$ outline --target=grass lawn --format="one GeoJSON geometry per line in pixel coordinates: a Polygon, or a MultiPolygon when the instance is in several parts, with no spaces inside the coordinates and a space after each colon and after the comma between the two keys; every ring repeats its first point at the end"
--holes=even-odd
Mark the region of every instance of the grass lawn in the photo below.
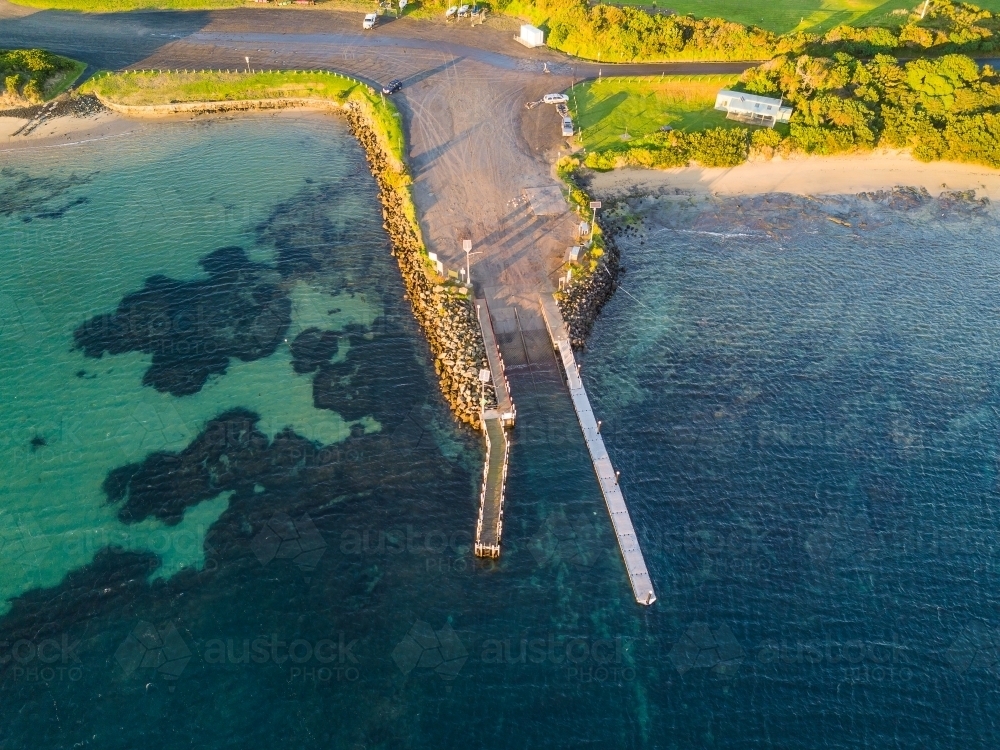
{"type": "Polygon", "coordinates": [[[367,87],[353,79],[320,72],[271,71],[254,73],[235,72],[160,72],[151,71],[132,73],[101,73],[80,86],[80,93],[92,93],[119,104],[139,106],[181,102],[247,100],[292,97],[327,99],[343,102],[353,92],[360,89],[367,91],[367,87]]]}
{"type": "Polygon", "coordinates": [[[208,102],[289,98],[305,98],[330,100],[341,104],[355,100],[367,111],[370,121],[389,152],[397,158],[401,169],[405,162],[405,138],[400,115],[389,97],[383,97],[362,82],[333,73],[313,71],[269,71],[254,73],[207,71],[175,72],[144,71],[132,73],[100,73],[80,86],[79,93],[96,95],[102,100],[123,105],[144,106],[188,102],[208,102]]]}
{"type": "Polygon", "coordinates": [[[665,124],[676,129],[690,131],[719,126],[734,126],[738,124],[725,119],[725,114],[713,109],[717,92],[736,83],[738,76],[715,75],[707,76],[676,76],[616,78],[611,77],[578,85],[570,92],[570,105],[574,119],[582,130],[582,143],[589,150],[600,150],[620,145],[626,140],[622,136],[626,133],[633,139],[659,130],[665,124]]]}
{"type": "MultiPolygon", "coordinates": [[[[906,15],[893,15],[892,11],[899,9],[912,9],[921,4],[916,0],[766,0],[654,0],[615,0],[622,3],[649,7],[655,5],[661,9],[670,9],[682,14],[691,14],[697,17],[720,17],[748,25],[754,25],[779,33],[795,30],[806,30],[816,33],[822,33],[837,25],[847,23],[857,26],[870,25],[898,25],[905,20],[906,15]]],[[[975,0],[973,4],[992,12],[1000,12],[1000,0],[975,0]]]]}

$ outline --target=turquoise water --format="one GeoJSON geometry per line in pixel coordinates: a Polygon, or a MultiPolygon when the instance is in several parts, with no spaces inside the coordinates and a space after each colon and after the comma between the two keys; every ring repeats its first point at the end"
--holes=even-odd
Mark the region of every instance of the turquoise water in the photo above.
{"type": "Polygon", "coordinates": [[[570,403],[541,337],[521,339],[535,366],[508,361],[519,421],[513,433],[502,558],[477,561],[470,551],[482,468],[481,438],[454,423],[437,390],[430,356],[408,309],[362,153],[339,119],[277,116],[150,125],[120,139],[5,156],[0,177],[0,453],[0,748],[141,747],[983,747],[995,745],[1000,672],[996,500],[998,413],[998,223],[989,205],[903,193],[872,198],[696,200],[685,196],[637,202],[622,244],[626,273],[582,357],[583,373],[622,483],[659,598],[651,609],[635,606],[570,403]]]}
{"type": "MultiPolygon", "coordinates": [[[[100,487],[108,471],[156,452],[182,450],[210,418],[235,405],[255,410],[270,438],[286,426],[327,445],[347,438],[351,425],[337,413],[313,408],[311,382],[292,373],[287,345],[260,361],[231,363],[226,373],[185,399],[141,385],[151,357],[138,351],[94,360],[74,348],[73,329],[92,316],[114,309],[120,299],[156,273],[181,280],[205,277],[198,261],[217,246],[244,245],[258,261],[273,260],[274,250],[255,242],[254,223],[267,215],[268,208],[308,187],[304,181],[342,180],[349,166],[342,154],[327,147],[321,169],[300,161],[296,170],[288,155],[323,141],[324,131],[315,125],[275,135],[282,147],[260,149],[253,143],[220,150],[210,137],[217,129],[227,139],[239,140],[238,125],[217,124],[195,131],[193,127],[165,129],[162,138],[127,137],[109,145],[42,151],[6,159],[5,176],[9,191],[21,188],[24,175],[36,178],[31,202],[2,218],[6,260],[0,281],[4,322],[4,407],[0,412],[4,480],[0,502],[6,522],[4,554],[0,559],[0,607],[29,588],[56,586],[68,572],[90,562],[97,551],[112,541],[128,549],[156,551],[165,561],[155,575],[203,565],[202,543],[206,530],[227,506],[223,495],[192,507],[182,523],[169,529],[160,524],[123,525],[100,487]],[[37,215],[71,206],[55,220],[37,215]]],[[[339,331],[354,323],[369,325],[381,312],[376,301],[304,278],[291,283],[292,319],[288,339],[310,326],[339,331]]],[[[325,209],[334,228],[360,219],[368,208],[361,198],[325,209]]],[[[379,429],[372,420],[364,428],[379,429]]]]}

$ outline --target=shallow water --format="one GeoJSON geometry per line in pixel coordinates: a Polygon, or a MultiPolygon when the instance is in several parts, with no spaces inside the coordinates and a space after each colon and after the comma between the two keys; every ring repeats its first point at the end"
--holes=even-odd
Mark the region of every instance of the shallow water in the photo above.
{"type": "Polygon", "coordinates": [[[628,273],[596,327],[582,367],[660,597],[651,609],[635,606],[568,398],[553,373],[529,368],[510,373],[520,419],[513,436],[502,559],[477,562],[470,551],[481,473],[481,439],[455,424],[437,391],[429,354],[408,310],[361,151],[336,118],[280,116],[155,125],[111,141],[7,157],[0,178],[0,390],[0,695],[0,747],[757,747],[987,746],[992,742],[1000,665],[994,501],[997,427],[997,221],[989,209],[959,201],[759,198],[728,201],[655,200],[634,207],[645,223],[622,240],[628,273]]]}

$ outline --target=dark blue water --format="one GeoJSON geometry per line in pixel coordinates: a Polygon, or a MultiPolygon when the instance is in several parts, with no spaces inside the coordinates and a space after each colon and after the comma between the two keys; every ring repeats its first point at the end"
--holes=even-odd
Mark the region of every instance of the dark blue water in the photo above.
{"type": "MultiPolygon", "coordinates": [[[[4,471],[0,485],[0,748],[547,747],[992,747],[1000,658],[994,513],[997,413],[997,222],[988,206],[908,195],[811,201],[778,196],[728,201],[647,201],[632,207],[636,229],[622,236],[627,274],[596,327],[582,367],[639,533],[659,599],[651,609],[636,606],[559,372],[542,366],[511,371],[519,419],[513,437],[502,558],[491,564],[470,555],[482,462],[480,437],[455,424],[437,390],[430,355],[408,311],[361,152],[336,119],[254,118],[152,127],[121,141],[17,159],[0,178],[0,248],[5,255],[0,361],[4,471]]],[[[541,362],[548,343],[528,334],[525,346],[541,362]]]]}
{"type": "Polygon", "coordinates": [[[898,747],[983,747],[995,744],[999,669],[997,437],[1000,426],[997,219],[984,204],[899,194],[868,198],[809,200],[786,196],[702,201],[671,199],[633,201],[632,209],[645,221],[625,234],[623,288],[604,311],[584,360],[584,374],[623,480],[659,597],[649,630],[662,647],[657,726],[672,737],[654,742],[661,746],[898,747]]]}

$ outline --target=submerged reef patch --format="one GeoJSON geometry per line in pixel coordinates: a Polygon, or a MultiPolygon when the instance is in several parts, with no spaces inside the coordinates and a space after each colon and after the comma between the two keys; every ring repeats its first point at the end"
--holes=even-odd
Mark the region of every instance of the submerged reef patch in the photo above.
{"type": "Polygon", "coordinates": [[[200,261],[210,278],[196,281],[180,281],[160,275],[150,277],[142,290],[126,295],[114,313],[96,316],[78,327],[74,333],[75,344],[87,357],[100,358],[104,353],[117,354],[136,351],[152,354],[152,363],[144,376],[144,384],[179,397],[198,392],[211,375],[225,373],[230,358],[251,361],[273,355],[291,322],[291,302],[274,268],[250,261],[242,247],[226,247],[211,253],[200,261]]]}
{"type": "Polygon", "coordinates": [[[66,177],[54,176],[33,176],[26,172],[9,167],[0,168],[0,216],[12,216],[20,214],[22,221],[29,222],[35,219],[59,219],[71,208],[85,203],[89,200],[84,196],[70,198],[65,195],[75,187],[89,183],[93,177],[73,174],[66,177]]]}
{"type": "Polygon", "coordinates": [[[371,414],[379,423],[391,427],[402,421],[416,399],[416,384],[411,376],[398,368],[398,358],[392,353],[401,345],[397,337],[384,335],[373,336],[355,328],[346,335],[350,345],[344,360],[339,362],[324,362],[318,365],[313,384],[314,405],[320,409],[329,409],[339,413],[346,421],[354,421],[371,414]],[[391,393],[393,398],[386,398],[391,393]]]}

